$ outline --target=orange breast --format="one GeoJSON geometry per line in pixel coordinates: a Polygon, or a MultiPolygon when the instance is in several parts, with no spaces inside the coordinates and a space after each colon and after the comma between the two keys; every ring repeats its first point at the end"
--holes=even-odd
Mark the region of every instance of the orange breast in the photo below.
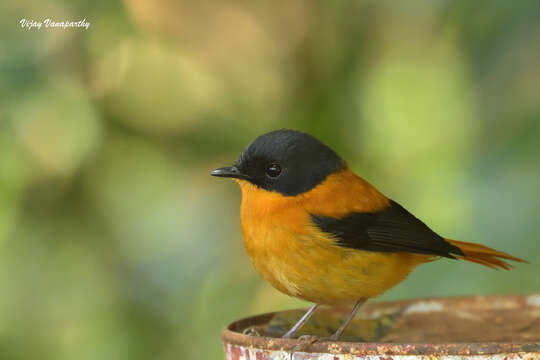
{"type": "Polygon", "coordinates": [[[246,181],[238,180],[242,191],[241,215],[244,244],[253,263],[262,276],[281,292],[320,304],[336,305],[354,303],[357,299],[377,296],[404,279],[416,265],[429,260],[429,257],[405,253],[383,253],[364,251],[346,248],[336,245],[335,241],[315,227],[311,222],[310,213],[341,218],[352,212],[373,212],[388,206],[388,199],[367,182],[348,170],[329,176],[323,183],[306,193],[293,197],[284,196],[276,192],[270,192],[260,189],[246,181]]]}

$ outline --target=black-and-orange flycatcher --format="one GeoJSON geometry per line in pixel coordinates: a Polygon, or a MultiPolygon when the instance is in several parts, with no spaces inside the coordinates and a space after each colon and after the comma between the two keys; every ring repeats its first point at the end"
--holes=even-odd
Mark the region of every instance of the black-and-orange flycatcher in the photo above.
{"type": "Polygon", "coordinates": [[[241,221],[244,245],[257,271],[280,292],[315,303],[308,311],[283,337],[291,338],[320,305],[353,305],[352,311],[343,324],[329,339],[337,340],[362,304],[368,299],[376,297],[405,279],[416,266],[442,257],[469,261],[493,268],[509,269],[510,265],[501,259],[525,262],[521,259],[483,245],[453,240],[440,236],[396,202],[386,197],[367,181],[353,173],[344,161],[330,148],[311,135],[298,131],[282,129],[261,135],[244,150],[233,166],[216,169],[210,175],[235,179],[240,186],[242,194],[241,209],[241,221]]]}

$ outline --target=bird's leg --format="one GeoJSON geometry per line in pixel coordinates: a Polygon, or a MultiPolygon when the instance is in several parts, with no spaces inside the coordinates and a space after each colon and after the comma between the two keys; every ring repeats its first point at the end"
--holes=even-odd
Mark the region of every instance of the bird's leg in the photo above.
{"type": "Polygon", "coordinates": [[[352,310],[348,316],[345,321],[337,331],[332,335],[331,335],[329,339],[333,341],[337,341],[343,332],[349,324],[361,306],[366,300],[367,299],[362,299],[357,301],[352,310]]]}
{"type": "Polygon", "coordinates": [[[300,319],[286,334],[284,334],[282,338],[290,338],[308,321],[315,311],[319,306],[318,304],[314,304],[300,319]]]}

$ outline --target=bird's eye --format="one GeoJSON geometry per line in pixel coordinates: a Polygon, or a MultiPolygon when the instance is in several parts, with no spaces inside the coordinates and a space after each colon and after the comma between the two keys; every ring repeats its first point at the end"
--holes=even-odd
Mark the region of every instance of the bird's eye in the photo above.
{"type": "Polygon", "coordinates": [[[281,172],[281,168],[279,164],[275,163],[272,163],[267,166],[265,171],[268,176],[273,178],[279,176],[281,172]]]}

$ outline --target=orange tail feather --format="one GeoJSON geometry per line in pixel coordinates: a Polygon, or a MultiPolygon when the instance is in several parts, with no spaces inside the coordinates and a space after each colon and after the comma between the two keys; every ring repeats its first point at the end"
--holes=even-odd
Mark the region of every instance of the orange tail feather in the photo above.
{"type": "Polygon", "coordinates": [[[501,258],[518,262],[527,263],[525,260],[512,256],[508,254],[483,245],[474,243],[464,242],[449,239],[445,239],[451,244],[459,248],[464,254],[464,256],[455,256],[458,258],[476,263],[495,269],[502,268],[508,271],[512,266],[512,265],[500,259],[501,258]]]}

